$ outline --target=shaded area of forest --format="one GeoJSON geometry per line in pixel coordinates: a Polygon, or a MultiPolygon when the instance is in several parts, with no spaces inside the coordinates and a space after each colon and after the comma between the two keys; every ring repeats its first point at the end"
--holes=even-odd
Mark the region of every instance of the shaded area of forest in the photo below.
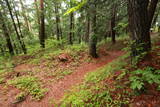
{"type": "Polygon", "coordinates": [[[0,106],[5,107],[11,106],[22,107],[43,106],[41,107],[58,106],[64,107],[69,106],[79,106],[92,107],[96,106],[101,107],[105,106],[110,107],[158,107],[160,104],[159,92],[160,88],[160,19],[160,0],[115,0],[111,1],[101,0],[56,0],[52,1],[48,0],[35,0],[31,1],[21,0],[0,0],[0,91],[0,106]]]}

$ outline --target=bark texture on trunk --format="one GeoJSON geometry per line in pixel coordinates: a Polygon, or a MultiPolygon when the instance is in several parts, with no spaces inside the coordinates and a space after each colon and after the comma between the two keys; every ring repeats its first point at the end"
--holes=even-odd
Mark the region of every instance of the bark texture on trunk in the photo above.
{"type": "Polygon", "coordinates": [[[74,30],[74,13],[71,13],[70,16],[70,27],[69,40],[69,44],[71,44],[72,46],[73,42],[74,30]]]}
{"type": "Polygon", "coordinates": [[[42,48],[45,48],[45,25],[44,18],[45,20],[44,15],[44,0],[40,0],[40,14],[41,12],[40,19],[40,44],[42,48]]]}
{"type": "Polygon", "coordinates": [[[13,1],[14,6],[13,7],[15,15],[17,21],[19,33],[22,39],[24,38],[23,34],[22,33],[21,26],[19,18],[18,14],[19,16],[19,12],[16,10],[14,2],[13,1]]]}
{"type": "Polygon", "coordinates": [[[91,22],[90,24],[91,20],[90,22],[90,16],[91,15],[87,14],[86,26],[88,26],[86,28],[85,41],[87,44],[89,41],[90,29],[91,22]]]}
{"type": "Polygon", "coordinates": [[[8,7],[9,11],[13,24],[15,31],[17,35],[18,40],[21,46],[24,53],[25,55],[27,52],[27,50],[23,40],[19,34],[18,29],[15,22],[12,11],[12,9],[8,0],[5,0],[8,7]]]}
{"type": "MultiPolygon", "coordinates": [[[[7,27],[3,18],[1,11],[0,12],[0,22],[2,25],[2,29],[6,40],[8,49],[9,49],[9,53],[12,55],[14,55],[14,51],[11,41],[7,28],[7,27]]],[[[1,50],[3,50],[2,48],[1,50]]]]}
{"type": "Polygon", "coordinates": [[[111,10],[111,22],[110,23],[111,27],[110,34],[111,32],[112,43],[115,44],[116,42],[116,32],[114,28],[115,28],[115,26],[116,22],[115,24],[116,18],[116,5],[114,3],[111,10]]]}
{"type": "Polygon", "coordinates": [[[95,0],[91,5],[91,9],[90,7],[91,11],[91,27],[92,31],[91,29],[92,33],[90,34],[89,47],[89,53],[93,58],[97,58],[98,57],[97,52],[97,46],[96,48],[97,42],[97,36],[96,32],[97,34],[96,23],[97,19],[96,12],[96,5],[95,0]]]}
{"type": "Polygon", "coordinates": [[[128,0],[128,7],[129,23],[129,27],[131,35],[130,34],[133,43],[132,44],[131,48],[132,52],[132,57],[134,57],[140,55],[141,55],[141,53],[150,51],[151,49],[151,42],[150,35],[148,27],[149,23],[148,10],[147,11],[149,0],[128,0]]]}
{"type": "Polygon", "coordinates": [[[155,13],[158,2],[158,0],[151,0],[149,3],[148,13],[149,19],[149,23],[148,28],[149,30],[152,24],[152,21],[154,16],[154,12],[155,13]]]}
{"type": "Polygon", "coordinates": [[[59,11],[58,7],[59,9],[58,3],[55,4],[55,8],[56,20],[56,30],[57,40],[60,40],[60,37],[62,40],[62,32],[60,24],[60,20],[59,11]]]}

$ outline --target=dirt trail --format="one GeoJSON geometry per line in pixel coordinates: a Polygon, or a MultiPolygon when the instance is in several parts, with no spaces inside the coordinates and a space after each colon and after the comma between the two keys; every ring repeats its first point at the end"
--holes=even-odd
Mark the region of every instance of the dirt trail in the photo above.
{"type": "Polygon", "coordinates": [[[112,62],[115,59],[120,56],[124,54],[124,52],[120,51],[117,51],[113,52],[108,52],[108,55],[106,56],[101,57],[97,59],[95,59],[96,63],[89,63],[91,64],[85,63],[81,65],[83,66],[78,67],[76,71],[77,72],[75,72],[70,75],[65,76],[65,77],[56,83],[52,84],[53,85],[46,87],[49,88],[49,92],[47,94],[42,100],[38,102],[34,101],[31,101],[31,98],[29,97],[23,102],[18,104],[17,107],[47,107],[49,106],[49,102],[54,99],[54,101],[58,102],[63,96],[67,90],[71,89],[74,86],[82,82],[84,78],[84,77],[87,73],[92,72],[101,67],[102,67],[108,63],[112,62]]]}
{"type": "MultiPolygon", "coordinates": [[[[72,88],[74,86],[79,84],[83,81],[84,77],[87,73],[97,71],[95,70],[101,67],[102,67],[108,63],[112,62],[112,61],[118,57],[123,55],[125,53],[121,51],[111,51],[106,53],[108,54],[106,55],[102,55],[97,59],[94,60],[94,63],[82,63],[80,67],[77,67],[76,71],[71,74],[66,76],[62,79],[56,82],[52,83],[48,87],[48,84],[46,88],[50,89],[49,90],[47,94],[45,96],[41,101],[33,101],[30,96],[26,98],[26,100],[20,103],[15,105],[14,104],[10,105],[9,103],[9,107],[54,107],[50,105],[51,100],[52,101],[59,102],[60,99],[64,96],[65,92],[72,88]]],[[[32,69],[32,67],[23,64],[18,66],[14,69],[21,70],[28,69],[32,69]]],[[[2,103],[3,106],[1,107],[8,107],[8,105],[3,105],[2,103]]],[[[10,103],[12,102],[7,102],[10,103]]]]}

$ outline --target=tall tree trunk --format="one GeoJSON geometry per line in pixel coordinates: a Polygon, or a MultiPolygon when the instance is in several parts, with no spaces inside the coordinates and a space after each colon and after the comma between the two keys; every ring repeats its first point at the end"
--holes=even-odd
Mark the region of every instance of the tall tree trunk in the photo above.
{"type": "MultiPolygon", "coordinates": [[[[61,23],[61,19],[60,14],[58,9],[58,15],[59,19],[58,17],[59,25],[59,29],[60,37],[62,40],[63,36],[62,38],[63,35],[61,23]]],[[[60,5],[59,3],[57,8],[61,8],[61,3],[60,5]]]]}
{"type": "Polygon", "coordinates": [[[87,27],[86,28],[85,41],[87,44],[89,41],[90,29],[90,27],[91,23],[89,22],[91,22],[90,19],[89,13],[88,12],[86,19],[87,17],[86,24],[87,27]]]}
{"type": "Polygon", "coordinates": [[[114,28],[115,28],[116,14],[116,5],[114,3],[111,10],[111,20],[110,24],[111,28],[110,31],[113,45],[114,44],[116,43],[116,32],[114,28]]]}
{"type": "Polygon", "coordinates": [[[18,26],[19,32],[20,35],[23,40],[24,38],[24,37],[22,33],[20,21],[18,15],[19,12],[15,9],[15,3],[13,1],[13,7],[16,18],[18,26]]]}
{"type": "Polygon", "coordinates": [[[140,55],[145,52],[149,52],[151,49],[151,40],[149,30],[150,29],[153,18],[156,8],[158,0],[151,0],[149,3],[149,0],[128,0],[128,7],[129,23],[129,27],[131,35],[131,38],[133,42],[131,47],[132,49],[132,57],[134,57],[140,55]]]}
{"type": "Polygon", "coordinates": [[[132,57],[135,57],[142,54],[143,52],[147,52],[151,50],[151,42],[150,35],[148,27],[149,24],[148,11],[147,11],[149,0],[128,0],[128,6],[129,22],[129,27],[131,35],[132,42],[133,42],[131,47],[132,49],[132,57]]]}
{"type": "Polygon", "coordinates": [[[74,28],[73,30],[73,23],[74,13],[71,13],[70,16],[70,27],[69,40],[69,44],[71,44],[72,46],[73,42],[73,34],[74,36],[73,32],[74,28]]]}
{"type": "Polygon", "coordinates": [[[158,2],[158,0],[151,0],[149,3],[148,13],[149,19],[149,23],[148,28],[149,30],[152,24],[152,22],[154,15],[158,2]]]}
{"type": "Polygon", "coordinates": [[[45,48],[45,28],[44,15],[44,0],[40,0],[40,8],[41,12],[39,13],[41,13],[40,18],[40,43],[42,48],[45,48]]]}
{"type": "Polygon", "coordinates": [[[9,0],[5,0],[8,7],[11,18],[14,26],[15,32],[16,30],[17,37],[21,46],[24,53],[25,55],[27,52],[27,50],[24,43],[19,34],[18,31],[14,18],[12,13],[12,9],[8,1],[9,0]]]}
{"type": "Polygon", "coordinates": [[[0,10],[0,22],[2,25],[2,29],[6,40],[8,49],[9,49],[9,53],[12,55],[14,55],[14,51],[11,41],[7,28],[4,20],[2,14],[0,10]]]}
{"type": "MultiPolygon", "coordinates": [[[[69,44],[72,45],[73,43],[74,29],[74,14],[73,11],[70,15],[70,26],[69,39],[69,44]]],[[[70,0],[70,8],[72,8],[72,0],[70,0]]]]}
{"type": "Polygon", "coordinates": [[[91,32],[92,31],[90,35],[89,44],[89,53],[92,57],[97,58],[98,56],[96,52],[97,52],[96,46],[97,44],[97,35],[96,32],[97,34],[96,26],[96,22],[97,20],[96,17],[97,19],[96,14],[96,5],[95,0],[94,0],[92,4],[91,5],[91,9],[90,7],[91,13],[91,30],[92,28],[91,32]]]}
{"type": "Polygon", "coordinates": [[[58,8],[58,4],[56,2],[55,6],[55,10],[56,18],[56,32],[57,40],[61,39],[60,38],[60,28],[59,24],[60,24],[59,12],[58,8]]]}
{"type": "Polygon", "coordinates": [[[62,40],[63,38],[63,34],[61,24],[61,18],[60,20],[60,29],[59,27],[60,31],[60,36],[62,40]]]}
{"type": "MultiPolygon", "coordinates": [[[[17,47],[15,42],[17,41],[12,39],[13,48],[14,48],[16,54],[18,55],[20,53],[18,49],[18,47],[17,47]]],[[[10,33],[9,32],[9,34],[10,34],[10,33]]]]}

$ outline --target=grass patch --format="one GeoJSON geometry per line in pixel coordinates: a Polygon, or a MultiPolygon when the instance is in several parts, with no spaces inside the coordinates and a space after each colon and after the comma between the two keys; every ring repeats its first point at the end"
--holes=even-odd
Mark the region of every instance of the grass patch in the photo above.
{"type": "Polygon", "coordinates": [[[21,91],[25,91],[25,92],[30,94],[32,97],[33,98],[37,100],[40,100],[44,96],[46,91],[48,90],[43,88],[42,87],[40,82],[36,77],[28,76],[21,76],[23,77],[19,77],[12,80],[9,80],[8,83],[9,85],[13,85],[17,88],[23,90],[21,91]]]}

